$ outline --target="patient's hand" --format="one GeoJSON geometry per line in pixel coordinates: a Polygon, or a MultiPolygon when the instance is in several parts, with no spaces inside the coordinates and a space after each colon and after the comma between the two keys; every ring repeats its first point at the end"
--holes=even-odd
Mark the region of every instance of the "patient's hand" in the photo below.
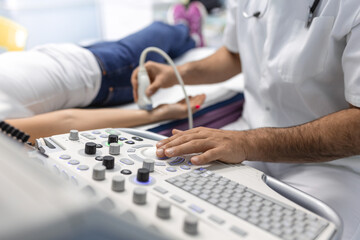
{"type": "MultiPolygon", "coordinates": [[[[164,104],[160,105],[156,108],[153,110],[153,114],[156,116],[158,121],[165,120],[186,118],[188,116],[187,111],[187,107],[185,99],[173,104],[164,104]]],[[[193,97],[189,97],[191,108],[193,113],[197,111],[198,111],[199,106],[201,106],[204,102],[206,97],[205,94],[200,94],[202,95],[197,95],[193,97]]]]}

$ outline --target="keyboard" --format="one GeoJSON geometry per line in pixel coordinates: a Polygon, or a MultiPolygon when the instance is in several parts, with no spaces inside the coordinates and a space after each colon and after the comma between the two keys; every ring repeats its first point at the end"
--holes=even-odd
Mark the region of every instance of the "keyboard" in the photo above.
{"type": "MultiPolygon", "coordinates": [[[[199,168],[189,173],[185,173],[168,179],[165,181],[219,208],[280,238],[285,240],[306,239],[316,239],[328,224],[325,220],[307,213],[299,209],[297,209],[258,192],[245,186],[220,175],[207,170],[204,168],[199,168]]],[[[219,217],[213,215],[209,218],[219,224],[224,224],[224,220],[219,217]]],[[[232,226],[232,230],[245,237],[248,232],[232,226]]],[[[193,210],[197,212],[202,213],[205,209],[193,207],[193,210]]]]}
{"type": "Polygon", "coordinates": [[[302,207],[279,194],[266,185],[263,173],[253,168],[240,164],[227,164],[216,162],[202,166],[193,166],[189,160],[191,156],[180,156],[167,159],[159,159],[156,155],[156,143],[162,136],[148,132],[131,129],[97,129],[95,130],[79,132],[75,130],[68,133],[37,140],[37,147],[44,157],[41,164],[60,177],[73,185],[92,199],[97,199],[100,206],[116,216],[126,219],[132,223],[155,232],[169,239],[267,239],[271,240],[288,239],[310,240],[331,239],[337,231],[334,223],[302,207]]]}

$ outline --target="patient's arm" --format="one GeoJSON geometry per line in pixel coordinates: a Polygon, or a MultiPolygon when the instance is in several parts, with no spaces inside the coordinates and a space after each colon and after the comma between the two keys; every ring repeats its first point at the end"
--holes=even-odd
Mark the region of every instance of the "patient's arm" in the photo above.
{"type": "MultiPolygon", "coordinates": [[[[76,129],[80,131],[86,130],[111,127],[115,128],[120,127],[132,127],[151,123],[164,120],[185,118],[187,115],[187,107],[185,101],[183,100],[177,103],[161,105],[152,111],[125,109],[110,108],[98,109],[66,109],[42,114],[31,117],[18,119],[12,119],[6,120],[8,123],[19,129],[28,133],[31,137],[29,141],[33,143],[36,138],[51,136],[52,135],[66,133],[72,129],[76,129]]],[[[205,99],[205,95],[204,94],[189,98],[193,112],[196,112],[196,105],[202,105],[205,99]]]]}

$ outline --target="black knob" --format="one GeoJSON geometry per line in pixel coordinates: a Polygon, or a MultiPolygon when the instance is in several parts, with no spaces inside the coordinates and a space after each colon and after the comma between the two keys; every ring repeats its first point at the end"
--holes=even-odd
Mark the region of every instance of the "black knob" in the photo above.
{"type": "Polygon", "coordinates": [[[11,133],[12,136],[15,137],[19,134],[20,131],[19,130],[15,128],[11,133]]]}
{"type": "Polygon", "coordinates": [[[21,137],[21,141],[24,143],[25,143],[29,140],[30,136],[27,134],[26,133],[23,137],[22,139],[21,137]]]}
{"type": "Polygon", "coordinates": [[[0,128],[2,128],[6,123],[4,121],[0,121],[0,128]]]}
{"type": "Polygon", "coordinates": [[[16,136],[15,135],[16,139],[20,140],[24,137],[25,133],[20,131],[19,132],[16,136]]]}
{"type": "Polygon", "coordinates": [[[9,126],[6,130],[7,135],[8,134],[12,134],[11,133],[15,128],[13,126],[9,126]]]}
{"type": "Polygon", "coordinates": [[[1,129],[2,131],[6,131],[6,130],[9,126],[10,125],[5,122],[2,126],[1,129]]]}
{"type": "Polygon", "coordinates": [[[87,142],[85,145],[85,153],[90,155],[94,155],[96,152],[96,144],[93,142],[87,142]]]}
{"type": "Polygon", "coordinates": [[[110,156],[104,156],[103,159],[103,164],[106,168],[107,169],[114,169],[114,164],[115,160],[114,157],[110,156]]]}
{"type": "Polygon", "coordinates": [[[110,145],[112,143],[118,143],[118,135],[112,134],[108,136],[108,144],[110,145]]]}
{"type": "Polygon", "coordinates": [[[148,182],[149,180],[149,176],[150,172],[149,169],[145,168],[139,168],[137,172],[137,181],[142,182],[148,182]]]}

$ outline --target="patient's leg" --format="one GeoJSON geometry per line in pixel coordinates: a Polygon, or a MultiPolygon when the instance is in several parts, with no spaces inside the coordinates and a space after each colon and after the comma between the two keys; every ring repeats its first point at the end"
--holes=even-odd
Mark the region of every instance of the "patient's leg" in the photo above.
{"type": "MultiPolygon", "coordinates": [[[[176,58],[190,49],[195,47],[195,42],[190,36],[188,26],[181,24],[172,26],[161,22],[154,22],[153,24],[133,34],[118,41],[112,42],[104,42],[86,47],[96,56],[102,71],[102,82],[100,90],[97,96],[94,100],[91,105],[95,106],[116,105],[133,101],[131,84],[130,81],[132,71],[137,67],[141,53],[146,48],[152,46],[158,47],[168,53],[172,58],[176,58]]],[[[159,62],[164,62],[164,59],[159,55],[155,53],[149,53],[147,59],[159,62]]]]}

